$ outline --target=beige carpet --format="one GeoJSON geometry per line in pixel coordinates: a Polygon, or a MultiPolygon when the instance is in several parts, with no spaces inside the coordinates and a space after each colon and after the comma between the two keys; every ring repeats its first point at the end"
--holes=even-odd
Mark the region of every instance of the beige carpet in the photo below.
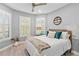
{"type": "Polygon", "coordinates": [[[25,45],[23,44],[21,44],[17,46],[13,46],[3,51],[0,51],[0,56],[26,56],[27,55],[28,57],[28,54],[25,53],[25,45]]]}

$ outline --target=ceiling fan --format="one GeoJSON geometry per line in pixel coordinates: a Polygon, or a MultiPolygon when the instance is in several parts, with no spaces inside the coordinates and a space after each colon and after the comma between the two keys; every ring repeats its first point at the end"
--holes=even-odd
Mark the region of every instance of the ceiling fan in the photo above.
{"type": "Polygon", "coordinates": [[[40,6],[47,5],[47,3],[32,3],[32,12],[34,12],[34,8],[37,6],[40,6]]]}

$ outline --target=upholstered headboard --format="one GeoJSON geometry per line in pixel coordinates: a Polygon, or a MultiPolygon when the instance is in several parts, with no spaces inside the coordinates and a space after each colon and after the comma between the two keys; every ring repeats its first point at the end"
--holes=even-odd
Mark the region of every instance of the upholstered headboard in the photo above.
{"type": "Polygon", "coordinates": [[[69,39],[71,42],[72,44],[72,31],[71,31],[64,29],[49,29],[49,31],[53,31],[60,32],[68,32],[69,36],[70,34],[69,39]]]}

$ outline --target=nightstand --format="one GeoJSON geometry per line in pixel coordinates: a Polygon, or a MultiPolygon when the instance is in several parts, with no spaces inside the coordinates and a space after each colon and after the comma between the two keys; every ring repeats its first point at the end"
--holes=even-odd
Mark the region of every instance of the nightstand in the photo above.
{"type": "Polygon", "coordinates": [[[79,38],[77,37],[73,37],[72,40],[72,50],[79,52],[79,38]]]}

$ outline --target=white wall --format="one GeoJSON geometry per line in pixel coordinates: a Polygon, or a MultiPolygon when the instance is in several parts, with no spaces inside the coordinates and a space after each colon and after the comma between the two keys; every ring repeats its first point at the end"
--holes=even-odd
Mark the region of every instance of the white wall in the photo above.
{"type": "Polygon", "coordinates": [[[76,25],[79,24],[78,20],[79,22],[78,18],[79,20],[79,4],[70,4],[60,9],[53,12],[49,14],[48,15],[48,24],[51,24],[47,26],[49,27],[47,28],[61,28],[59,27],[63,28],[63,26],[75,25],[76,22],[76,25]],[[62,20],[62,23],[59,25],[58,26],[53,24],[53,21],[52,20],[57,16],[61,16],[62,20]],[[50,25],[51,25],[51,26],[50,27],[50,25]]]}
{"type": "MultiPolygon", "coordinates": [[[[68,28],[69,30],[72,30],[74,36],[75,35],[75,33],[77,34],[77,36],[79,36],[79,30],[78,29],[79,29],[79,4],[70,4],[53,12],[48,14],[48,18],[47,19],[49,20],[47,21],[47,30],[52,28],[52,29],[55,29],[55,28],[62,28],[65,29],[68,28]],[[62,23],[60,25],[55,25],[53,24],[53,20],[56,16],[60,16],[62,18],[62,23]],[[76,30],[74,28],[77,27],[76,30]],[[76,33],[76,30],[78,30],[76,33]]],[[[79,44],[79,40],[73,40],[73,49],[74,49],[76,50],[79,51],[78,46],[77,44],[79,44]],[[76,44],[76,43],[78,43],[76,44]]]]}

